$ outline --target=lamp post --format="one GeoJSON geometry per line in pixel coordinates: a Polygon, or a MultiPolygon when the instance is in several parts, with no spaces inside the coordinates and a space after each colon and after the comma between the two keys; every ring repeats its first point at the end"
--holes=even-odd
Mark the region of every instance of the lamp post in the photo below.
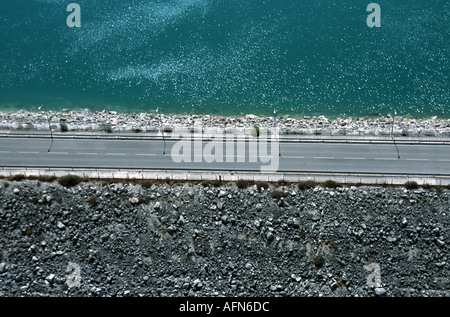
{"type": "Polygon", "coordinates": [[[394,109],[394,114],[392,120],[391,133],[391,137],[393,141],[397,151],[398,159],[400,159],[400,155],[399,150],[394,138],[393,131],[395,118],[396,114],[397,114],[395,110],[394,109]]]}
{"type": "Polygon", "coordinates": [[[159,113],[159,106],[156,110],[156,113],[158,113],[160,125],[160,127],[163,139],[164,144],[163,155],[165,155],[166,144],[164,135],[164,131],[163,130],[161,117],[159,113]]]}
{"type": "MultiPolygon", "coordinates": [[[[50,152],[53,145],[53,138],[51,126],[50,120],[48,114],[48,113],[49,112],[45,111],[48,124],[50,132],[51,138],[51,144],[48,150],[48,152],[50,152]]],[[[42,110],[40,109],[45,106],[42,105],[38,107],[38,110],[42,110]]]]}
{"type": "MultiPolygon", "coordinates": [[[[277,109],[274,109],[274,130],[276,126],[276,117],[277,109]]],[[[279,151],[279,156],[281,156],[281,150],[280,146],[279,135],[278,137],[278,141],[277,139],[278,143],[279,151]]],[[[276,134],[278,135],[278,133],[276,134]]]]}

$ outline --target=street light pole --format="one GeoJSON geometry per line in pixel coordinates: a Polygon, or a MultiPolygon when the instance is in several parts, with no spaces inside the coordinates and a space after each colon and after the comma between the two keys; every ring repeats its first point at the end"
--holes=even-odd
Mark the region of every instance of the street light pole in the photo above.
{"type": "MultiPolygon", "coordinates": [[[[165,155],[166,145],[164,134],[163,128],[162,126],[162,122],[160,114],[157,116],[159,116],[160,128],[162,135],[164,144],[163,155],[165,155]]],[[[159,106],[156,110],[156,113],[159,113],[159,106]]]]}
{"type": "MultiPolygon", "coordinates": [[[[278,143],[279,151],[279,156],[281,156],[281,151],[279,137],[277,132],[278,140],[277,139],[278,143]]],[[[277,109],[274,109],[274,119],[275,125],[274,130],[276,126],[276,117],[277,109]]]]}
{"type": "MultiPolygon", "coordinates": [[[[50,120],[48,114],[48,113],[49,112],[45,111],[48,124],[50,132],[51,138],[51,144],[48,150],[48,152],[50,152],[53,145],[53,138],[51,126],[50,120]]],[[[37,109],[39,110],[44,106],[42,105],[37,109]]]]}
{"type": "Polygon", "coordinates": [[[391,133],[391,137],[393,141],[397,151],[398,157],[398,159],[400,159],[400,155],[399,150],[394,138],[393,131],[395,118],[396,114],[397,114],[395,110],[394,111],[394,115],[392,119],[391,133]]]}

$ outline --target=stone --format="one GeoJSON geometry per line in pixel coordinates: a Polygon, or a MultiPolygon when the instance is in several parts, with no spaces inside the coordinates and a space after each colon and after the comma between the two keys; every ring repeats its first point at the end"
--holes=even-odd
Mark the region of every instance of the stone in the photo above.
{"type": "Polygon", "coordinates": [[[129,197],[129,202],[134,205],[137,205],[139,203],[139,199],[136,197],[131,197],[130,199],[129,197]]]}
{"type": "Polygon", "coordinates": [[[446,243],[442,240],[438,239],[436,239],[436,242],[439,247],[443,247],[445,244],[446,243]]]}
{"type": "Polygon", "coordinates": [[[376,289],[375,287],[375,292],[376,296],[382,297],[380,296],[385,296],[387,292],[386,292],[385,288],[381,287],[377,287],[376,289]]]}
{"type": "Polygon", "coordinates": [[[55,280],[56,275],[55,274],[51,274],[46,277],[46,281],[47,281],[51,284],[53,284],[55,280]]]}

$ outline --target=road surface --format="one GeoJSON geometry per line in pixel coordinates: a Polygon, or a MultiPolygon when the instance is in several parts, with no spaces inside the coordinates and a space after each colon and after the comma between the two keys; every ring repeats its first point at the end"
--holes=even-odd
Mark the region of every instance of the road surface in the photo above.
{"type": "MultiPolygon", "coordinates": [[[[176,162],[176,156],[172,156],[172,149],[177,141],[166,138],[165,147],[163,140],[71,139],[54,139],[52,144],[50,138],[23,138],[8,137],[0,139],[0,167],[27,167],[31,168],[50,167],[78,168],[145,169],[190,169],[248,171],[259,171],[261,167],[270,164],[259,161],[250,163],[247,144],[246,151],[239,154],[241,162],[237,162],[238,156],[231,162],[216,162],[208,163],[203,159],[200,152],[195,154],[201,162],[194,162],[194,152],[192,158],[192,162],[176,162]]],[[[283,172],[334,172],[357,173],[450,175],[450,145],[408,145],[404,144],[398,145],[400,159],[398,159],[397,150],[394,144],[379,144],[359,143],[355,144],[337,143],[282,143],[279,146],[280,153],[278,171],[283,172]]],[[[209,143],[205,141],[203,145],[209,143]]]]}

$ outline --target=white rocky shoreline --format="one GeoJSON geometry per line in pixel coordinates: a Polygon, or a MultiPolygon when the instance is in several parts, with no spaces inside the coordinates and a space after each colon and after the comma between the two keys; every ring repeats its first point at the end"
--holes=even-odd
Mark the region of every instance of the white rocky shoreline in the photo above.
{"type": "Polygon", "coordinates": [[[167,115],[160,113],[127,113],[105,110],[97,112],[85,111],[36,111],[22,111],[6,112],[0,111],[0,130],[49,131],[49,121],[53,131],[74,132],[96,132],[100,131],[117,133],[128,132],[142,133],[147,132],[159,132],[162,126],[165,132],[170,132],[176,128],[190,128],[197,131],[198,127],[207,128],[217,128],[226,133],[246,130],[256,125],[262,129],[279,128],[281,135],[299,135],[374,136],[435,137],[450,137],[450,119],[434,117],[419,119],[401,116],[390,117],[390,115],[371,118],[362,118],[350,117],[330,119],[323,116],[292,118],[288,116],[266,117],[250,114],[239,117],[232,117],[209,115],[167,115]]]}

